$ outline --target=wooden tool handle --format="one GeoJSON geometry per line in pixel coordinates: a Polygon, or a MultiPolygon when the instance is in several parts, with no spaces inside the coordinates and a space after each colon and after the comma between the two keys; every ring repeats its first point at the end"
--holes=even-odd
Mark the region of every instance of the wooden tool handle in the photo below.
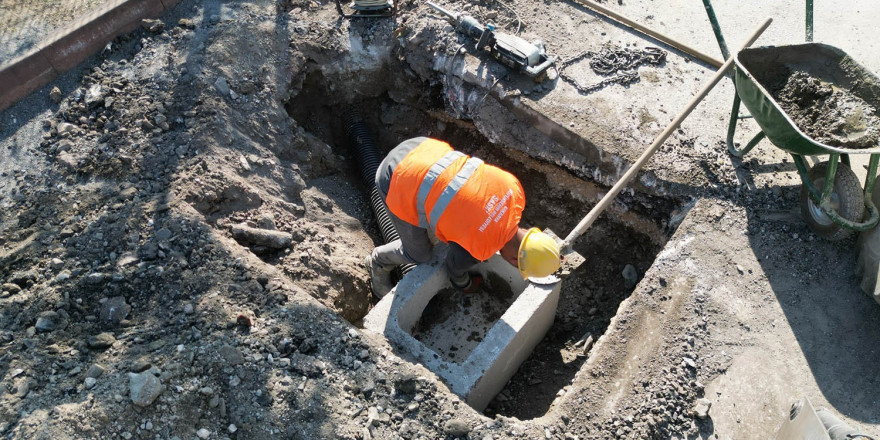
{"type": "MultiPolygon", "coordinates": [[[[666,128],[656,139],[653,143],[636,161],[601,200],[579,223],[563,241],[562,248],[570,247],[574,239],[583,234],[621,191],[634,178],[637,173],[673,132],[721,79],[725,76],[726,72],[733,64],[734,59],[732,55],[716,72],[714,76],[707,82],[696,96],[691,100],[687,106],[666,128]]],[[[766,29],[773,20],[769,18],[761,26],[760,25],[739,50],[749,47],[766,29]]]]}

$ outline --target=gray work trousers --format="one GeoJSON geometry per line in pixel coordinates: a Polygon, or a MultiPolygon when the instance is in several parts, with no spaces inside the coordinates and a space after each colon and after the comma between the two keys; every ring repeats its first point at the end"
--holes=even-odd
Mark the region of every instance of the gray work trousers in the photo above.
{"type": "MultiPolygon", "coordinates": [[[[425,263],[431,259],[433,252],[433,247],[427,230],[402,220],[388,210],[388,213],[392,220],[400,238],[384,245],[377,247],[373,252],[372,257],[375,262],[384,266],[394,266],[408,263],[417,264],[425,263]]],[[[417,137],[403,142],[393,149],[385,158],[379,166],[376,177],[376,184],[383,201],[386,200],[393,171],[404,157],[427,138],[417,137]]],[[[451,281],[457,287],[465,287],[469,281],[468,270],[479,261],[457,243],[449,242],[449,250],[446,257],[445,265],[451,281]]]]}

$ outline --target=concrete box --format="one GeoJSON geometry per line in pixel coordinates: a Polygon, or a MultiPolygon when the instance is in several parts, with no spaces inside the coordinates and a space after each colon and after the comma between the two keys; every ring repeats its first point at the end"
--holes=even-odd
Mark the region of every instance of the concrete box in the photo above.
{"type": "Polygon", "coordinates": [[[443,262],[446,252],[446,246],[439,246],[431,262],[418,266],[405,276],[392,291],[373,308],[364,319],[365,329],[384,335],[404,358],[411,358],[423,364],[445,381],[452,390],[477,411],[482,411],[504,386],[545,335],[553,322],[559,297],[560,283],[540,284],[523,280],[517,271],[498,255],[474,268],[487,278],[487,272],[492,272],[508,282],[515,297],[512,304],[488,331],[483,339],[462,362],[450,362],[412,336],[412,331],[429,302],[441,290],[451,287],[443,262]]]}

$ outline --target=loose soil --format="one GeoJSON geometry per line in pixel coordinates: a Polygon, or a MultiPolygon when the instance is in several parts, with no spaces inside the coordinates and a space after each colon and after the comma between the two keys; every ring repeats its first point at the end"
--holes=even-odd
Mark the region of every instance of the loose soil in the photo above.
{"type": "MultiPolygon", "coordinates": [[[[849,248],[821,242],[786,214],[797,206],[797,189],[781,177],[755,189],[737,183],[740,174],[773,173],[791,164],[729,161],[721,134],[706,140],[681,128],[656,156],[654,172],[641,175],[637,191],[626,190],[575,247],[588,261],[565,279],[555,323],[536,351],[485,413],[475,412],[426,369],[380,337],[358,329],[358,322],[374,304],[362,259],[380,240],[341,120],[345,108],[359,109],[385,152],[406,138],[425,134],[447,140],[462,151],[516,172],[527,193],[526,222],[566,234],[601,195],[614,175],[599,171],[625,168],[627,160],[609,153],[598,154],[601,164],[561,163],[543,153],[557,145],[529,124],[511,122],[506,110],[550,96],[552,85],[500,75],[492,93],[434,69],[466,43],[422,4],[401,1],[393,20],[342,20],[332,2],[183,0],[155,31],[140,29],[124,37],[59,83],[62,101],[54,105],[46,89],[3,115],[0,196],[0,432],[4,438],[327,439],[506,439],[709,438],[735,431],[716,432],[715,422],[760,420],[761,434],[772,432],[791,402],[766,402],[745,391],[774,381],[773,371],[761,370],[768,382],[718,385],[768,363],[784,373],[783,386],[811,381],[789,372],[813,371],[827,399],[865,425],[876,422],[875,406],[854,404],[876,398],[876,356],[853,343],[856,334],[875,342],[879,320],[865,303],[844,295],[812,295],[811,282],[828,292],[852,283],[850,272],[821,270],[828,261],[846,261],[849,248]],[[807,358],[803,367],[786,345],[793,332],[807,358]],[[727,408],[750,408],[749,414],[709,412],[708,399],[727,408]],[[531,142],[505,144],[511,132],[531,142]]],[[[532,39],[534,30],[562,36],[553,49],[570,56],[583,51],[582,42],[615,29],[565,3],[463,1],[453,7],[532,39]]],[[[646,137],[665,115],[633,106],[637,134],[591,133],[591,143],[646,137]]],[[[693,66],[671,53],[658,77],[686,90],[693,66]]],[[[589,118],[615,117],[614,107],[597,101],[589,118]]],[[[449,312],[443,294],[432,307],[449,312]]],[[[648,75],[631,87],[655,85],[648,75]]],[[[615,84],[568,106],[610,91],[615,84]]]]}
{"type": "Polygon", "coordinates": [[[878,117],[876,104],[872,105],[850,91],[819,79],[804,71],[792,71],[770,92],[786,113],[805,134],[817,141],[835,147],[856,149],[877,147],[880,139],[880,117],[878,117]]]}

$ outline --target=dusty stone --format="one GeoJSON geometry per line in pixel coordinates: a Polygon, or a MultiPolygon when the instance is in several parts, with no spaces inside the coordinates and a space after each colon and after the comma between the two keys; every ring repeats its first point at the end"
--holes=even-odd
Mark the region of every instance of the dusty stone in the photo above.
{"type": "Polygon", "coordinates": [[[140,126],[143,130],[148,131],[154,129],[155,127],[152,122],[146,119],[145,119],[138,121],[140,122],[140,126]]]}
{"type": "Polygon", "coordinates": [[[261,246],[276,250],[288,247],[292,242],[292,238],[291,234],[278,231],[263,229],[252,228],[242,224],[232,226],[232,236],[241,244],[246,245],[261,246]]]}
{"type": "Polygon", "coordinates": [[[98,378],[104,373],[105,367],[99,364],[92,364],[86,371],[85,375],[88,377],[98,378]]]}
{"type": "Polygon", "coordinates": [[[27,396],[34,382],[32,378],[26,377],[17,377],[12,383],[12,388],[9,390],[7,390],[12,396],[18,399],[22,399],[27,396]]]}
{"type": "Polygon", "coordinates": [[[224,345],[219,347],[217,351],[221,359],[224,359],[226,363],[233,366],[241,364],[244,362],[244,357],[239,349],[233,346],[229,345],[224,345]]]}
{"type": "Polygon", "coordinates": [[[118,324],[127,317],[131,310],[131,306],[127,304],[125,298],[121,296],[117,296],[108,299],[103,305],[100,314],[100,320],[113,324],[118,324]]]}
{"type": "Polygon", "coordinates": [[[692,414],[697,418],[702,420],[709,418],[709,411],[711,407],[711,402],[706,399],[700,399],[696,401],[694,406],[692,410],[692,414]]]}
{"type": "Polygon", "coordinates": [[[624,280],[626,288],[630,289],[634,287],[638,282],[638,273],[636,268],[632,264],[627,264],[624,268],[622,272],[622,276],[624,280]]]}
{"type": "Polygon", "coordinates": [[[242,155],[243,156],[239,156],[239,164],[242,170],[246,172],[250,172],[252,169],[250,164],[246,157],[242,155]]]}
{"type": "Polygon", "coordinates": [[[102,273],[98,272],[94,272],[89,274],[85,277],[85,281],[89,284],[93,285],[97,285],[104,281],[106,277],[106,275],[102,273]]]}
{"type": "Polygon", "coordinates": [[[139,251],[139,255],[143,260],[150,261],[154,260],[158,258],[159,248],[157,243],[153,242],[148,242],[141,247],[139,251]]]}
{"type": "Polygon", "coordinates": [[[72,274],[72,272],[68,270],[65,269],[60,272],[59,273],[56,277],[57,282],[62,282],[67,280],[71,278],[72,274]]]}
{"type": "Polygon", "coordinates": [[[70,140],[66,139],[63,139],[59,141],[53,147],[55,152],[58,153],[69,151],[75,145],[70,140]]]}
{"type": "Polygon", "coordinates": [[[99,84],[95,84],[90,87],[86,93],[85,98],[85,102],[87,106],[91,108],[103,103],[105,94],[106,92],[103,87],[99,84]]]}
{"type": "Polygon", "coordinates": [[[58,104],[62,101],[63,97],[61,90],[56,86],[55,86],[50,90],[49,95],[50,99],[56,104],[58,104]]]}
{"type": "Polygon", "coordinates": [[[417,378],[412,376],[402,376],[394,379],[394,387],[395,391],[399,394],[414,394],[417,390],[417,378]]]}
{"type": "Polygon", "coordinates": [[[53,311],[44,311],[39,316],[35,325],[36,330],[40,332],[50,332],[58,329],[62,329],[66,327],[67,323],[66,319],[58,313],[53,311]]]}
{"type": "Polygon", "coordinates": [[[97,379],[93,377],[86,377],[84,380],[84,385],[86,389],[91,389],[96,385],[97,381],[97,379]]]}
{"type": "Polygon", "coordinates": [[[129,389],[130,397],[133,403],[138,406],[145,407],[152,404],[164,390],[164,386],[161,382],[158,377],[149,372],[141,373],[129,373],[129,380],[130,378],[129,389]]]}
{"type": "Polygon", "coordinates": [[[16,284],[10,283],[4,283],[0,288],[3,292],[6,292],[11,295],[19,293],[22,290],[20,286],[16,284]]]}
{"type": "Polygon", "coordinates": [[[226,79],[222,77],[220,77],[215,81],[214,85],[216,89],[220,94],[225,96],[229,96],[230,92],[230,88],[228,83],[226,79]]]}
{"type": "Polygon", "coordinates": [[[201,439],[206,439],[210,438],[212,432],[207,429],[203,428],[200,428],[196,433],[197,437],[201,439]]]}
{"type": "Polygon", "coordinates": [[[79,159],[70,153],[65,151],[57,155],[55,159],[59,166],[71,172],[75,172],[79,167],[79,159]]]}
{"type": "Polygon", "coordinates": [[[158,241],[165,241],[169,240],[172,236],[172,235],[171,231],[167,228],[164,228],[164,227],[156,231],[155,238],[158,241]]]}
{"type": "Polygon", "coordinates": [[[141,25],[144,29],[152,33],[159,33],[163,31],[165,26],[161,20],[155,19],[142,19],[141,25]]]}
{"type": "Polygon", "coordinates": [[[130,368],[130,371],[138,373],[145,371],[151,368],[152,366],[151,362],[146,359],[138,359],[133,362],[130,368]]]}
{"type": "Polygon", "coordinates": [[[66,122],[63,122],[58,124],[56,128],[57,134],[62,135],[67,134],[72,132],[77,128],[74,125],[66,122]]]}
{"type": "Polygon", "coordinates": [[[470,434],[471,428],[467,421],[459,418],[454,418],[445,423],[445,429],[446,433],[452,436],[457,437],[462,437],[470,434]]]}
{"type": "Polygon", "coordinates": [[[116,342],[116,338],[110,333],[105,332],[97,335],[92,336],[88,338],[87,344],[89,348],[96,350],[102,350],[106,349],[110,347],[116,342]]]}

